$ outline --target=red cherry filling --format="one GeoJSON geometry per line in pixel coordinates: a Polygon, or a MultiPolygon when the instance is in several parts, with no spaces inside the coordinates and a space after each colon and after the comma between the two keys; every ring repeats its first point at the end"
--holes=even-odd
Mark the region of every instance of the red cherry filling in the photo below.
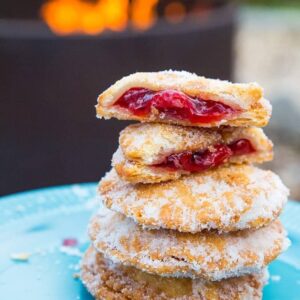
{"type": "Polygon", "coordinates": [[[250,141],[246,139],[240,139],[228,145],[221,144],[214,147],[214,151],[207,150],[200,152],[185,151],[177,154],[173,154],[168,157],[161,163],[154,166],[160,167],[164,167],[169,168],[175,170],[183,170],[191,172],[197,172],[201,171],[218,166],[233,156],[237,156],[255,152],[255,150],[252,145],[250,141]]]}
{"type": "Polygon", "coordinates": [[[229,117],[238,112],[238,110],[222,103],[210,100],[205,100],[199,97],[195,97],[193,98],[179,91],[173,90],[153,91],[142,88],[132,88],[127,91],[113,104],[129,110],[135,115],[140,116],[146,116],[150,114],[152,108],[156,109],[160,114],[160,119],[174,119],[187,120],[193,123],[207,123],[219,121],[229,117]]]}

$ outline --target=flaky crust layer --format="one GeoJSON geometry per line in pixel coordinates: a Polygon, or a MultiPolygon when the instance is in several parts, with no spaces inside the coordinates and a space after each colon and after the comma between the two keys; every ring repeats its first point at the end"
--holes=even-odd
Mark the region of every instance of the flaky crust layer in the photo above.
{"type": "Polygon", "coordinates": [[[262,129],[253,127],[245,128],[232,128],[224,127],[217,129],[208,129],[192,127],[188,127],[156,123],[140,123],[127,126],[120,134],[119,143],[123,153],[126,159],[149,165],[159,163],[168,155],[185,151],[203,151],[212,147],[218,144],[229,144],[240,139],[248,139],[256,150],[259,157],[258,163],[272,158],[273,143],[267,138],[262,129]]]}
{"type": "Polygon", "coordinates": [[[132,161],[125,159],[121,149],[119,147],[115,153],[114,153],[112,161],[112,165],[120,177],[124,180],[133,184],[138,183],[142,183],[146,184],[157,183],[166,181],[175,180],[186,174],[190,173],[182,170],[180,171],[170,170],[165,168],[161,168],[153,167],[145,165],[132,161]]]}
{"type": "Polygon", "coordinates": [[[269,225],[254,231],[247,230],[226,234],[220,234],[209,232],[195,234],[178,232],[173,230],[146,230],[121,214],[103,209],[92,220],[89,227],[89,234],[95,248],[113,261],[136,267],[147,272],[164,276],[187,277],[191,278],[200,277],[208,280],[215,281],[259,272],[282,252],[288,242],[285,232],[280,222],[276,221],[269,225]]]}
{"type": "Polygon", "coordinates": [[[164,278],[146,273],[132,267],[128,267],[113,263],[105,258],[100,254],[96,252],[94,248],[90,247],[86,252],[83,258],[81,266],[81,278],[83,282],[92,295],[97,299],[124,300],[139,300],[143,299],[152,300],[165,300],[169,299],[184,300],[250,300],[248,299],[259,300],[262,296],[262,288],[266,280],[266,274],[250,275],[238,278],[230,279],[214,283],[205,281],[200,279],[194,280],[183,278],[164,278]]]}
{"type": "Polygon", "coordinates": [[[239,126],[257,126],[262,127],[268,124],[271,113],[271,106],[269,102],[263,98],[263,90],[257,83],[241,84],[235,84],[225,81],[214,79],[209,79],[184,71],[164,71],[162,72],[136,73],[122,78],[101,94],[98,98],[98,103],[96,106],[97,116],[106,118],[107,119],[113,117],[123,120],[136,120],[144,122],[159,122],[177,124],[188,126],[214,127],[222,125],[239,126]],[[123,93],[134,87],[140,87],[155,91],[171,89],[180,91],[190,96],[209,100],[218,101],[243,110],[241,114],[234,116],[230,119],[211,123],[191,123],[187,121],[162,119],[162,116],[156,111],[152,111],[149,117],[135,116],[125,109],[119,108],[113,105],[123,93]]]}
{"type": "Polygon", "coordinates": [[[120,147],[113,156],[112,164],[115,168],[119,176],[128,181],[134,183],[154,183],[176,179],[191,172],[180,170],[173,170],[165,168],[159,168],[152,165],[160,163],[171,154],[174,154],[186,151],[203,151],[208,149],[213,151],[215,145],[224,144],[229,144],[240,139],[248,139],[256,150],[256,152],[238,156],[234,156],[222,164],[260,163],[272,160],[273,156],[273,145],[260,128],[248,127],[250,128],[231,128],[209,129],[162,124],[157,124],[145,123],[131,125],[125,128],[120,134],[119,142],[120,147]]]}
{"type": "Polygon", "coordinates": [[[121,179],[113,169],[100,181],[99,192],[105,205],[113,210],[124,214],[142,225],[151,227],[173,229],[185,232],[197,232],[208,229],[214,229],[225,232],[249,228],[258,228],[270,223],[279,215],[287,199],[288,191],[276,174],[247,165],[238,165],[234,166],[222,167],[202,173],[182,177],[178,180],[155,184],[131,184],[121,179]]]}

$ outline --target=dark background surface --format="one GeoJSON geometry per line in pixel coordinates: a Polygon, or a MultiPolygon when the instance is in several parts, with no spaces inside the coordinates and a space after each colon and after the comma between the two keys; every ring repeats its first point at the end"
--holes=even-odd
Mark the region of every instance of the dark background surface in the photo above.
{"type": "Polygon", "coordinates": [[[208,20],[195,24],[187,23],[174,31],[170,26],[160,25],[146,33],[135,33],[129,32],[93,37],[60,38],[40,30],[40,24],[33,26],[9,24],[1,24],[1,31],[6,33],[0,37],[0,71],[2,115],[0,119],[1,137],[0,155],[1,159],[1,169],[0,194],[6,194],[28,189],[46,186],[76,182],[97,181],[110,167],[110,160],[117,147],[119,131],[128,123],[115,120],[104,121],[96,119],[94,106],[98,94],[121,77],[136,71],[155,71],[169,69],[187,70],[203,75],[225,79],[231,79],[232,51],[232,44],[234,28],[234,9],[231,7],[217,13],[208,20]],[[16,30],[23,26],[22,32],[16,30]]]}

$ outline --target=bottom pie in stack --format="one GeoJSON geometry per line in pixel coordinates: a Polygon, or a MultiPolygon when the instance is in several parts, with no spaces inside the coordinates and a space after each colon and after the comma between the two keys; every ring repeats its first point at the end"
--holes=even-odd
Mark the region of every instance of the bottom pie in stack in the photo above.
{"type": "Polygon", "coordinates": [[[148,274],[133,267],[124,266],[120,264],[116,264],[109,260],[104,258],[102,254],[96,252],[94,248],[90,247],[85,254],[82,261],[81,272],[81,277],[83,282],[92,295],[97,299],[124,300],[130,299],[135,300],[147,299],[150,300],[164,300],[168,299],[185,300],[194,300],[198,299],[205,300],[242,300],[251,299],[256,300],[261,299],[262,293],[262,286],[266,283],[267,275],[267,271],[254,275],[249,275],[237,278],[228,279],[216,282],[209,282],[202,279],[176,278],[161,277],[157,275],[148,274]]]}

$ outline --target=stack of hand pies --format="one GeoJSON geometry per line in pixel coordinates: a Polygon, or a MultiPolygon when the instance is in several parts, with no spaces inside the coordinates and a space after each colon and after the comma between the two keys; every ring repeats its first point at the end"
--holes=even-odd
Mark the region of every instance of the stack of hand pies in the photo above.
{"type": "Polygon", "coordinates": [[[92,244],[85,254],[82,263],[81,278],[95,299],[261,299],[263,286],[266,282],[266,266],[278,256],[289,244],[285,231],[278,218],[287,199],[288,191],[276,174],[254,167],[252,163],[262,163],[273,158],[272,143],[260,128],[268,123],[271,113],[271,106],[263,96],[262,88],[256,84],[235,84],[225,81],[204,78],[187,72],[166,71],[150,73],[137,73],[121,79],[99,96],[97,107],[97,117],[142,121],[124,129],[120,134],[119,147],[112,159],[113,168],[99,183],[99,194],[105,206],[92,219],[89,226],[89,233],[92,244]]]}

